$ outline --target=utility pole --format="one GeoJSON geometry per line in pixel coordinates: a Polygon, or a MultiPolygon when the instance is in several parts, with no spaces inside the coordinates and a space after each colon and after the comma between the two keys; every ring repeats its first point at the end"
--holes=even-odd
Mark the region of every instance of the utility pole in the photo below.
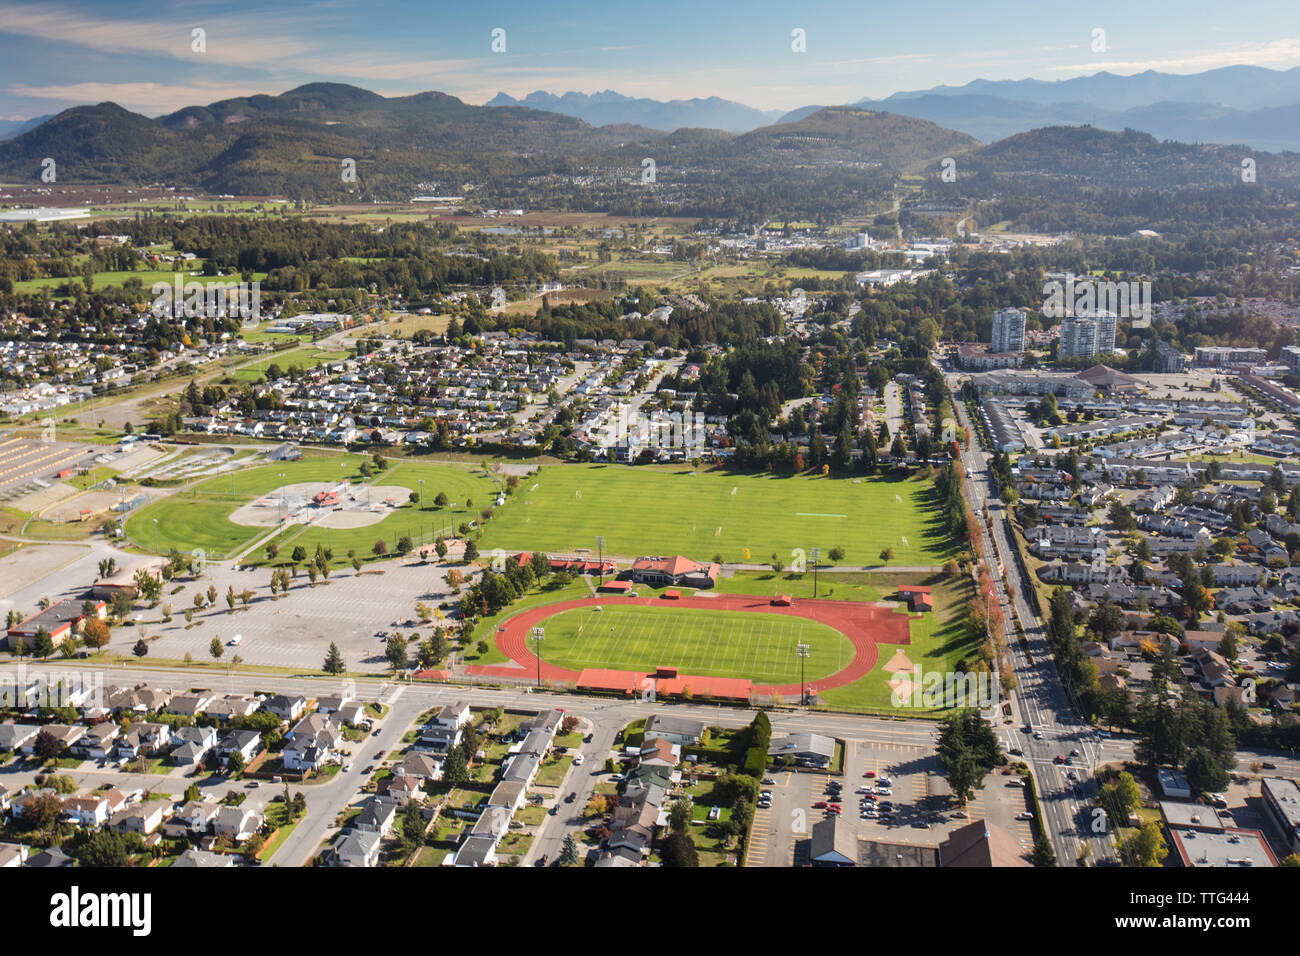
{"type": "Polygon", "coordinates": [[[598,546],[598,565],[599,585],[603,587],[603,549],[605,545],[605,536],[596,536],[596,542],[598,546]]]}
{"type": "Polygon", "coordinates": [[[820,558],[821,551],[819,547],[812,547],[808,553],[813,565],[814,585],[814,592],[813,597],[816,598],[818,593],[817,578],[817,568],[820,558]]]}

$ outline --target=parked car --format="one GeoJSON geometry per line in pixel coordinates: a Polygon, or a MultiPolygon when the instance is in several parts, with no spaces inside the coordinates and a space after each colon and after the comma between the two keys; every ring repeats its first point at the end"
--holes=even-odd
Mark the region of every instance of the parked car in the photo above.
{"type": "Polygon", "coordinates": [[[1022,811],[1016,815],[1016,820],[1025,820],[1023,821],[1033,820],[1034,816],[1032,812],[1028,811],[1022,811]]]}
{"type": "Polygon", "coordinates": [[[579,753],[574,757],[573,763],[575,766],[579,766],[583,764],[585,759],[583,754],[579,753]]]}
{"type": "Polygon", "coordinates": [[[824,800],[813,802],[812,807],[814,809],[824,809],[828,807],[828,803],[824,800]]]}
{"type": "Polygon", "coordinates": [[[764,785],[774,785],[776,782],[774,778],[768,777],[764,777],[761,782],[764,785]]]}

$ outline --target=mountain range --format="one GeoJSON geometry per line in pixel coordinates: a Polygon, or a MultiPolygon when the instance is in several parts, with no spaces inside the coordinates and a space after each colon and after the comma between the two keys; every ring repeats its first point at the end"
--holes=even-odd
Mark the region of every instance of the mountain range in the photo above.
{"type": "MultiPolygon", "coordinates": [[[[0,178],[15,183],[38,181],[45,157],[56,160],[59,183],[157,184],[228,194],[328,201],[404,201],[419,193],[464,194],[469,209],[527,207],[640,216],[685,215],[754,222],[776,215],[831,224],[847,216],[878,215],[905,178],[923,191],[922,205],[951,210],[1001,195],[1005,207],[1053,201],[1092,202],[1083,192],[1165,191],[1230,186],[1241,179],[1242,147],[1188,144],[1130,129],[1117,133],[1089,125],[1039,124],[1041,105],[975,93],[937,94],[821,108],[741,133],[685,126],[668,132],[632,122],[595,126],[577,117],[518,105],[474,106],[440,91],[389,97],[345,84],[313,83],[279,94],[228,99],[150,119],[111,103],[71,108],[0,144],[0,178]],[[974,97],[1001,123],[1000,104],[1013,103],[1020,121],[1034,126],[987,144],[957,128],[977,114],[963,108],[974,97]],[[954,181],[939,178],[940,161],[951,157],[962,171],[954,181]],[[937,117],[906,115],[905,107],[937,117]]],[[[1259,182],[1290,190],[1300,183],[1300,153],[1256,152],[1259,182]]],[[[1297,106],[1266,107],[1285,122],[1294,119],[1297,106]]],[[[1178,203],[1164,202],[1161,222],[1175,222],[1178,203]]],[[[999,220],[1022,216],[1013,209],[999,220]]]]}
{"type": "Polygon", "coordinates": [[[500,92],[484,105],[489,107],[520,106],[577,117],[594,126],[628,123],[665,131],[687,128],[719,129],[735,133],[743,133],[778,121],[785,113],[781,110],[762,111],[730,100],[714,97],[667,101],[628,97],[612,91],[589,94],[568,92],[559,96],[538,90],[518,100],[500,92]]]}
{"type": "MultiPolygon", "coordinates": [[[[938,86],[925,90],[899,92],[883,99],[862,98],[851,105],[917,117],[966,133],[986,143],[1045,125],[1092,125],[1111,130],[1136,129],[1163,139],[1248,146],[1269,151],[1300,150],[1300,68],[1283,71],[1240,65],[1187,75],[1150,71],[1126,76],[1105,72],[1059,81],[1028,79],[1012,81],[976,80],[961,86],[938,86]]],[[[745,132],[767,124],[799,121],[824,107],[812,104],[781,114],[714,97],[666,102],[626,96],[610,91],[590,95],[570,92],[560,95],[539,91],[518,100],[499,92],[487,106],[522,105],[578,117],[594,125],[627,123],[665,131],[687,126],[745,132]]]]}

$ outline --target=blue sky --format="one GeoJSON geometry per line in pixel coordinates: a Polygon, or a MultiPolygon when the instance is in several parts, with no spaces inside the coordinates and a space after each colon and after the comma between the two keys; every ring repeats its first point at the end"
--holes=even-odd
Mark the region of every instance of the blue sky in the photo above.
{"type": "Polygon", "coordinates": [[[232,96],[283,91],[311,81],[342,81],[390,95],[436,89],[480,104],[500,90],[518,96],[534,90],[594,92],[605,89],[663,100],[716,95],[768,110],[844,102],[977,79],[1063,79],[1104,70],[1128,74],[1150,69],[1186,74],[1238,63],[1285,69],[1300,65],[1300,4],[1292,0],[934,0],[918,3],[824,0],[803,3],[719,0],[608,0],[604,3],[399,0],[287,0],[279,5],[257,2],[0,0],[0,118],[23,118],[108,99],[149,116],[232,96]],[[506,52],[491,53],[491,30],[506,30],[506,52]],[[805,30],[807,52],[791,52],[793,29],[805,30]],[[192,51],[191,30],[205,30],[207,52],[192,51]],[[1105,29],[1107,52],[1091,50],[1093,29],[1105,29]]]}

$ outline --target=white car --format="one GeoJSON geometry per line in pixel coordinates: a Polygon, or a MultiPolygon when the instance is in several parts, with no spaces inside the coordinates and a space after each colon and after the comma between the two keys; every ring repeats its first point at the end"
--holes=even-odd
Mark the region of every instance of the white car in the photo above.
{"type": "Polygon", "coordinates": [[[578,766],[582,765],[585,759],[583,754],[579,753],[573,760],[573,765],[578,766]]]}
{"type": "Polygon", "coordinates": [[[1032,812],[1028,811],[1022,811],[1016,815],[1016,819],[1026,821],[1033,820],[1034,816],[1032,812]]]}
{"type": "Polygon", "coordinates": [[[879,787],[875,790],[877,794],[883,796],[892,796],[892,789],[888,787],[879,787]]]}

